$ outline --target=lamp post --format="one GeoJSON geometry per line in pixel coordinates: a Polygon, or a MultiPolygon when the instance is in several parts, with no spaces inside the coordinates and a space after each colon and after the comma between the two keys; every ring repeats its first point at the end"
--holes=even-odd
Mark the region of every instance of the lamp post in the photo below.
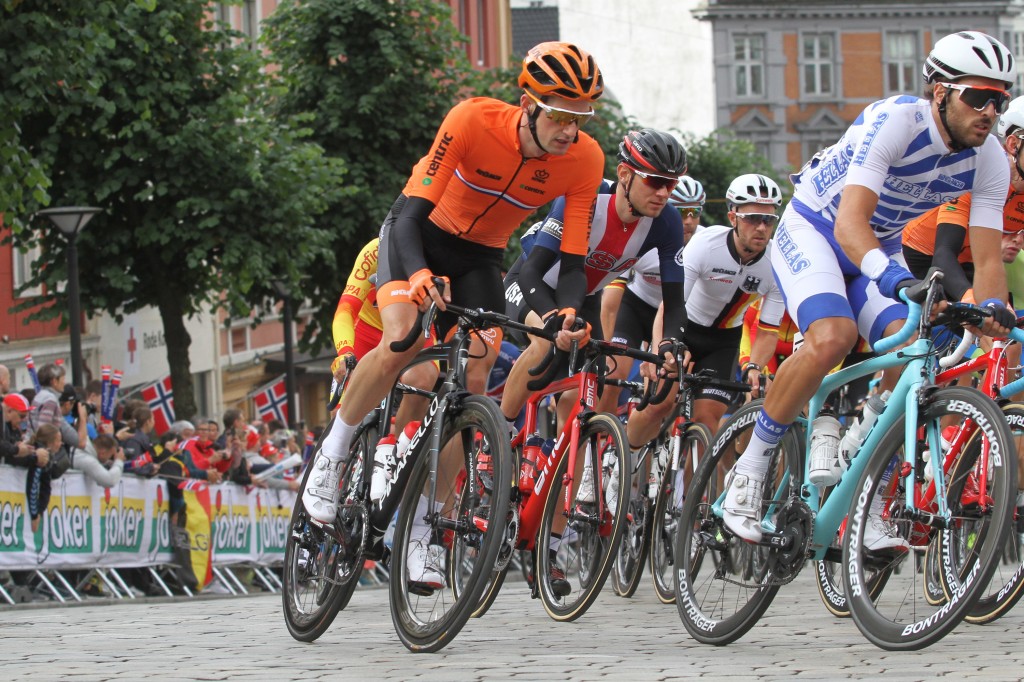
{"type": "Polygon", "coordinates": [[[281,280],[273,280],[271,283],[278,296],[282,299],[284,323],[284,342],[286,373],[285,377],[286,387],[286,405],[288,416],[289,428],[296,422],[295,401],[294,343],[293,336],[293,316],[291,294],[288,284],[281,280]]]}
{"type": "Polygon", "coordinates": [[[68,240],[68,307],[70,323],[72,378],[73,385],[78,387],[83,385],[82,376],[81,320],[77,245],[77,235],[95,215],[103,209],[92,207],[58,207],[39,211],[38,215],[47,216],[68,240]]]}

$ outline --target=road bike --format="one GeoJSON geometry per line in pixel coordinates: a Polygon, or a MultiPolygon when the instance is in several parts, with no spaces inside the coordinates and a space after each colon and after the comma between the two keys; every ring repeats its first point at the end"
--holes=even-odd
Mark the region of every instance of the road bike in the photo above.
{"type": "MultiPolygon", "coordinates": [[[[534,391],[527,401],[524,426],[512,438],[511,444],[521,463],[518,484],[512,491],[512,504],[508,513],[506,540],[493,577],[475,614],[481,617],[493,603],[506,577],[508,561],[516,550],[532,552],[532,595],[540,598],[548,615],[556,621],[574,621],[585,613],[597,597],[608,576],[628,514],[628,505],[618,503],[618,491],[627,490],[629,447],[623,425],[615,415],[594,412],[602,357],[621,356],[661,364],[659,356],[599,340],[593,340],[579,349],[580,364],[570,356],[569,368],[580,368],[563,379],[550,381],[554,373],[550,371],[530,385],[534,391]],[[557,437],[543,445],[536,443],[539,405],[548,396],[575,390],[578,398],[557,437]],[[591,476],[589,494],[583,492],[583,478],[591,476]]],[[[537,328],[509,324],[510,328],[552,339],[537,328]]]]}
{"type": "MultiPolygon", "coordinates": [[[[616,593],[622,597],[631,597],[639,586],[645,563],[649,562],[654,588],[660,601],[669,605],[675,601],[673,545],[676,525],[680,516],[686,486],[714,435],[706,425],[692,421],[693,400],[706,386],[732,392],[750,392],[750,386],[744,383],[719,379],[713,370],[706,369],[697,373],[684,375],[672,410],[664,422],[657,436],[640,449],[631,473],[630,513],[613,569],[613,583],[616,593]]],[[[624,387],[636,391],[636,386],[622,381],[624,387]]]]}
{"type": "MultiPolygon", "coordinates": [[[[369,493],[375,446],[389,424],[394,391],[381,409],[384,428],[370,429],[371,416],[356,439],[344,464],[340,481],[342,497],[334,524],[322,524],[308,516],[299,498],[294,509],[285,561],[285,613],[292,635],[307,641],[321,635],[337,612],[337,594],[346,591],[350,594],[364,559],[387,559],[384,535],[398,510],[390,562],[389,598],[393,622],[402,643],[413,652],[434,652],[444,647],[458,635],[479,599],[502,542],[502,527],[478,523],[490,509],[506,509],[512,478],[512,459],[504,419],[492,399],[470,394],[465,388],[465,370],[469,357],[469,343],[474,334],[494,326],[495,315],[448,306],[458,317],[455,334],[448,342],[422,349],[412,364],[429,361],[443,362],[446,369],[434,392],[427,392],[431,402],[403,457],[399,459],[380,501],[371,501],[369,493]],[[440,549],[428,554],[432,568],[445,577],[439,587],[414,580],[408,565],[408,549],[416,542],[440,549]],[[318,585],[321,594],[310,609],[297,608],[308,585],[318,585]],[[437,467],[442,456],[458,470],[451,480],[440,480],[437,467]],[[414,528],[427,530],[414,536],[414,528]]],[[[417,323],[406,338],[391,345],[397,353],[411,347],[421,332],[417,323]]],[[[434,310],[422,317],[424,333],[429,333],[434,310]]]]}
{"type": "MultiPolygon", "coordinates": [[[[971,388],[934,386],[937,352],[929,334],[931,323],[921,313],[940,299],[941,273],[933,272],[922,282],[900,293],[908,303],[908,318],[900,332],[874,345],[881,355],[828,375],[812,398],[806,415],[771,452],[760,500],[762,540],[756,544],[760,569],[748,578],[729,566],[726,558],[736,538],[721,520],[728,460],[742,455],[759,410],[742,408],[723,426],[697,471],[683,507],[675,548],[677,609],[686,628],[697,641],[716,644],[734,642],[757,622],[781,587],[795,578],[808,558],[841,561],[845,591],[855,623],[869,641],[888,650],[918,649],[942,639],[970,610],[995,569],[995,559],[1011,519],[1016,489],[1016,456],[1012,436],[1000,409],[990,398],[971,388]],[[893,366],[904,369],[887,403],[829,495],[808,481],[809,438],[801,448],[797,432],[817,418],[826,397],[842,384],[893,366]],[[886,522],[910,546],[925,547],[934,535],[941,540],[943,570],[958,588],[947,603],[937,606],[930,604],[906,548],[894,545],[880,551],[868,547],[865,537],[870,523],[886,522]],[[953,450],[957,459],[934,471],[934,512],[919,507],[913,482],[924,473],[921,442],[939,453],[941,430],[949,420],[962,424],[964,446],[953,450]],[[848,515],[840,556],[834,546],[837,530],[848,515]],[[882,574],[889,583],[880,593],[873,588],[882,574]],[[916,333],[919,338],[896,351],[916,333]]],[[[983,313],[971,306],[950,306],[949,322],[979,324],[983,313]]],[[[1015,340],[1024,337],[1014,329],[1015,340]]]]}

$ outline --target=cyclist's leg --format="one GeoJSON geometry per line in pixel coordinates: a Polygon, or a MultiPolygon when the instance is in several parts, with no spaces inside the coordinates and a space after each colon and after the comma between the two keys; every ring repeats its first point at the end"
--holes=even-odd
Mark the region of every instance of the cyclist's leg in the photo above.
{"type": "MultiPolygon", "coordinates": [[[[509,423],[513,422],[522,409],[530,395],[527,385],[531,379],[528,370],[538,365],[550,350],[551,344],[545,340],[530,335],[529,343],[513,366],[507,379],[501,402],[501,409],[509,423]]],[[[521,257],[509,271],[504,280],[505,315],[518,322],[533,326],[544,326],[540,315],[531,309],[519,287],[518,274],[523,262],[521,257]]]]}
{"type": "MultiPolygon", "coordinates": [[[[618,314],[614,322],[614,329],[610,340],[614,343],[620,343],[632,348],[640,348],[642,343],[650,343],[653,324],[657,308],[649,305],[632,292],[626,289],[618,309],[618,314]]],[[[621,388],[614,386],[606,386],[597,410],[616,414],[621,388]]],[[[612,367],[608,377],[622,380],[628,378],[632,370],[632,361],[626,358],[619,358],[612,361],[612,367]]],[[[604,298],[609,295],[610,288],[602,292],[602,315],[604,312],[604,298]]]]}
{"type": "Polygon", "coordinates": [[[782,364],[760,412],[750,441],[731,473],[723,512],[726,525],[743,538],[753,541],[760,540],[759,493],[769,461],[767,457],[817,389],[827,372],[841,361],[853,346],[857,337],[857,324],[847,295],[844,274],[834,246],[789,204],[776,233],[771,256],[776,279],[787,303],[787,308],[804,335],[803,346],[782,364]]]}

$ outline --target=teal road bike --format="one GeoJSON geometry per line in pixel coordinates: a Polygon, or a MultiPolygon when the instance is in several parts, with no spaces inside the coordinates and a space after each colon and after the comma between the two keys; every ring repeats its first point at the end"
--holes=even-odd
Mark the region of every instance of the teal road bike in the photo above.
{"type": "MultiPolygon", "coordinates": [[[[928,333],[937,324],[980,324],[986,313],[973,306],[953,304],[932,323],[920,313],[941,298],[941,273],[935,271],[923,282],[901,292],[909,307],[907,322],[897,334],[879,341],[874,348],[880,355],[827,376],[809,403],[807,417],[799,419],[772,452],[761,498],[763,539],[755,545],[735,537],[721,521],[725,478],[749,440],[761,402],[754,402],[738,411],[723,426],[695,474],[683,505],[675,546],[676,607],[687,631],[700,642],[722,645],[737,640],[761,618],[781,586],[793,580],[809,559],[839,563],[851,615],[862,632],[874,645],[891,650],[917,650],[941,640],[968,614],[995,570],[1012,517],[1017,483],[1016,449],[1002,412],[993,400],[973,388],[935,386],[938,351],[928,333]],[[858,378],[897,366],[904,368],[888,402],[835,486],[822,489],[808,482],[809,426],[833,391],[858,378]],[[924,507],[915,494],[925,477],[924,451],[940,452],[940,431],[952,422],[960,426],[962,447],[952,449],[944,467],[935,467],[931,503],[924,507]],[[946,601],[933,599],[914,559],[934,541],[941,550],[940,569],[954,591],[946,601]],[[888,533],[897,535],[910,545],[875,551],[864,540],[870,524],[884,521],[888,533]],[[754,551],[748,561],[731,560],[743,546],[754,551]],[[901,349],[916,333],[918,339],[901,349]]],[[[1022,340],[1024,332],[1014,330],[1010,338],[1022,340]]]]}

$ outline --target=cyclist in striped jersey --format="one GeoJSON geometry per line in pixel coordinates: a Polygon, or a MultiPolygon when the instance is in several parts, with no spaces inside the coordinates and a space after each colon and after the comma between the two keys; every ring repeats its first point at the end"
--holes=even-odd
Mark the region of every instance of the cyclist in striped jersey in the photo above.
{"type": "MultiPolygon", "coordinates": [[[[1010,178],[1004,152],[990,132],[1009,101],[1016,70],[1013,54],[999,41],[980,32],[963,31],[938,40],[923,67],[930,99],[899,95],[869,105],[837,143],[814,156],[794,178],[795,192],[776,233],[771,262],[789,311],[805,338],[802,348],[783,363],[756,422],[750,442],[730,474],[723,518],[728,528],[747,541],[760,541],[760,492],[768,464],[768,456],[830,370],[850,351],[860,334],[872,343],[901,327],[907,313],[898,291],[916,282],[901,257],[901,230],[910,220],[969,191],[974,191],[970,219],[971,242],[976,254],[975,296],[995,313],[982,331],[1006,334],[1013,318],[1005,309],[1007,290],[1000,255],[1002,210],[1010,178]]],[[[873,509],[864,542],[872,550],[907,547],[873,509]]]]}

